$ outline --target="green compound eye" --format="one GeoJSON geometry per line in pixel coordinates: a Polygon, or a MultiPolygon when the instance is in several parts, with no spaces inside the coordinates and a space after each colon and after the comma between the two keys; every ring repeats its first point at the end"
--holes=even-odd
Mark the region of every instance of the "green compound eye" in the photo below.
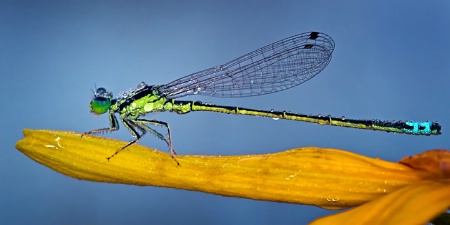
{"type": "Polygon", "coordinates": [[[111,104],[111,103],[110,99],[103,97],[96,97],[91,101],[90,105],[91,113],[97,114],[97,115],[106,113],[108,111],[111,104]]]}
{"type": "Polygon", "coordinates": [[[106,89],[101,87],[95,90],[97,91],[93,92],[94,96],[93,100],[90,103],[90,108],[91,113],[97,114],[97,115],[106,113],[111,105],[112,94],[111,93],[106,91],[106,89]]]}

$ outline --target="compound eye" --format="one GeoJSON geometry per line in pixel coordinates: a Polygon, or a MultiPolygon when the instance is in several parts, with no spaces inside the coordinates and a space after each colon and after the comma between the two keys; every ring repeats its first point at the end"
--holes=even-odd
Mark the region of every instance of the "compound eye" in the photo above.
{"type": "MultiPolygon", "coordinates": [[[[108,98],[97,96],[98,97],[94,97],[90,104],[90,109],[91,113],[97,114],[97,115],[106,113],[108,111],[111,104],[111,100],[108,98]]],[[[100,88],[95,92],[97,93],[100,88]]],[[[105,91],[106,93],[106,90],[105,91]]]]}

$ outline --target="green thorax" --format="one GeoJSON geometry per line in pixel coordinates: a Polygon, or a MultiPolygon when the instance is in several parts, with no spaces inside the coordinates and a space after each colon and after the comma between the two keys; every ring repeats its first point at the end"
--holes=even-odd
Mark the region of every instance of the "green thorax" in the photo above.
{"type": "Polygon", "coordinates": [[[164,105],[167,101],[167,98],[161,96],[157,88],[159,86],[154,86],[142,85],[142,86],[132,90],[124,94],[120,97],[116,99],[112,103],[110,109],[110,113],[119,113],[121,118],[126,118],[135,119],[140,116],[153,112],[158,112],[165,111],[164,105]]]}

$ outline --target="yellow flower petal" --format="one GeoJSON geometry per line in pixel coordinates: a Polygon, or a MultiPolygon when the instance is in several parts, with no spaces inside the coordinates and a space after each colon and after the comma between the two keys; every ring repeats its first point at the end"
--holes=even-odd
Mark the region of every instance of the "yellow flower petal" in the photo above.
{"type": "Polygon", "coordinates": [[[109,161],[105,159],[127,143],[95,136],[83,136],[69,132],[24,129],[25,138],[17,142],[16,148],[34,160],[66,175],[79,179],[115,183],[160,186],[199,191],[221,195],[272,201],[315,205],[320,207],[332,209],[345,208],[359,205],[394,191],[404,186],[424,179],[430,174],[426,171],[416,170],[404,165],[366,157],[341,150],[312,147],[301,148],[273,154],[233,156],[197,156],[193,155],[177,156],[180,166],[176,164],[169,154],[134,144],[122,151],[109,161]]]}
{"type": "Polygon", "coordinates": [[[328,225],[339,224],[347,224],[396,225],[400,224],[405,225],[421,225],[425,224],[438,215],[446,210],[450,205],[450,180],[437,180],[435,181],[423,181],[418,183],[412,184],[376,200],[351,210],[321,218],[311,223],[311,225],[319,225],[324,224],[328,225]]]}
{"type": "Polygon", "coordinates": [[[404,158],[399,162],[404,164],[416,169],[424,170],[430,172],[430,176],[434,177],[436,179],[445,179],[450,178],[450,151],[441,149],[433,149],[435,150],[430,150],[416,155],[404,158]]]}

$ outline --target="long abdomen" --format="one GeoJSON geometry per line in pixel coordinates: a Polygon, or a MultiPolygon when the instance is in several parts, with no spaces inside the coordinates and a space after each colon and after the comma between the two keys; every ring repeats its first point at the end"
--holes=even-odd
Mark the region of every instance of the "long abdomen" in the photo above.
{"type": "Polygon", "coordinates": [[[177,101],[173,100],[166,103],[167,104],[166,110],[173,111],[182,114],[194,111],[204,111],[243,115],[257,116],[278,119],[292,120],[315,123],[323,125],[328,125],[353,128],[370,130],[374,130],[407,134],[420,135],[439,135],[441,127],[438,123],[423,121],[394,121],[372,120],[361,120],[347,119],[344,117],[339,118],[330,116],[312,115],[298,114],[281,111],[269,111],[227,106],[223,106],[208,104],[200,102],[184,101],[177,101]]]}

